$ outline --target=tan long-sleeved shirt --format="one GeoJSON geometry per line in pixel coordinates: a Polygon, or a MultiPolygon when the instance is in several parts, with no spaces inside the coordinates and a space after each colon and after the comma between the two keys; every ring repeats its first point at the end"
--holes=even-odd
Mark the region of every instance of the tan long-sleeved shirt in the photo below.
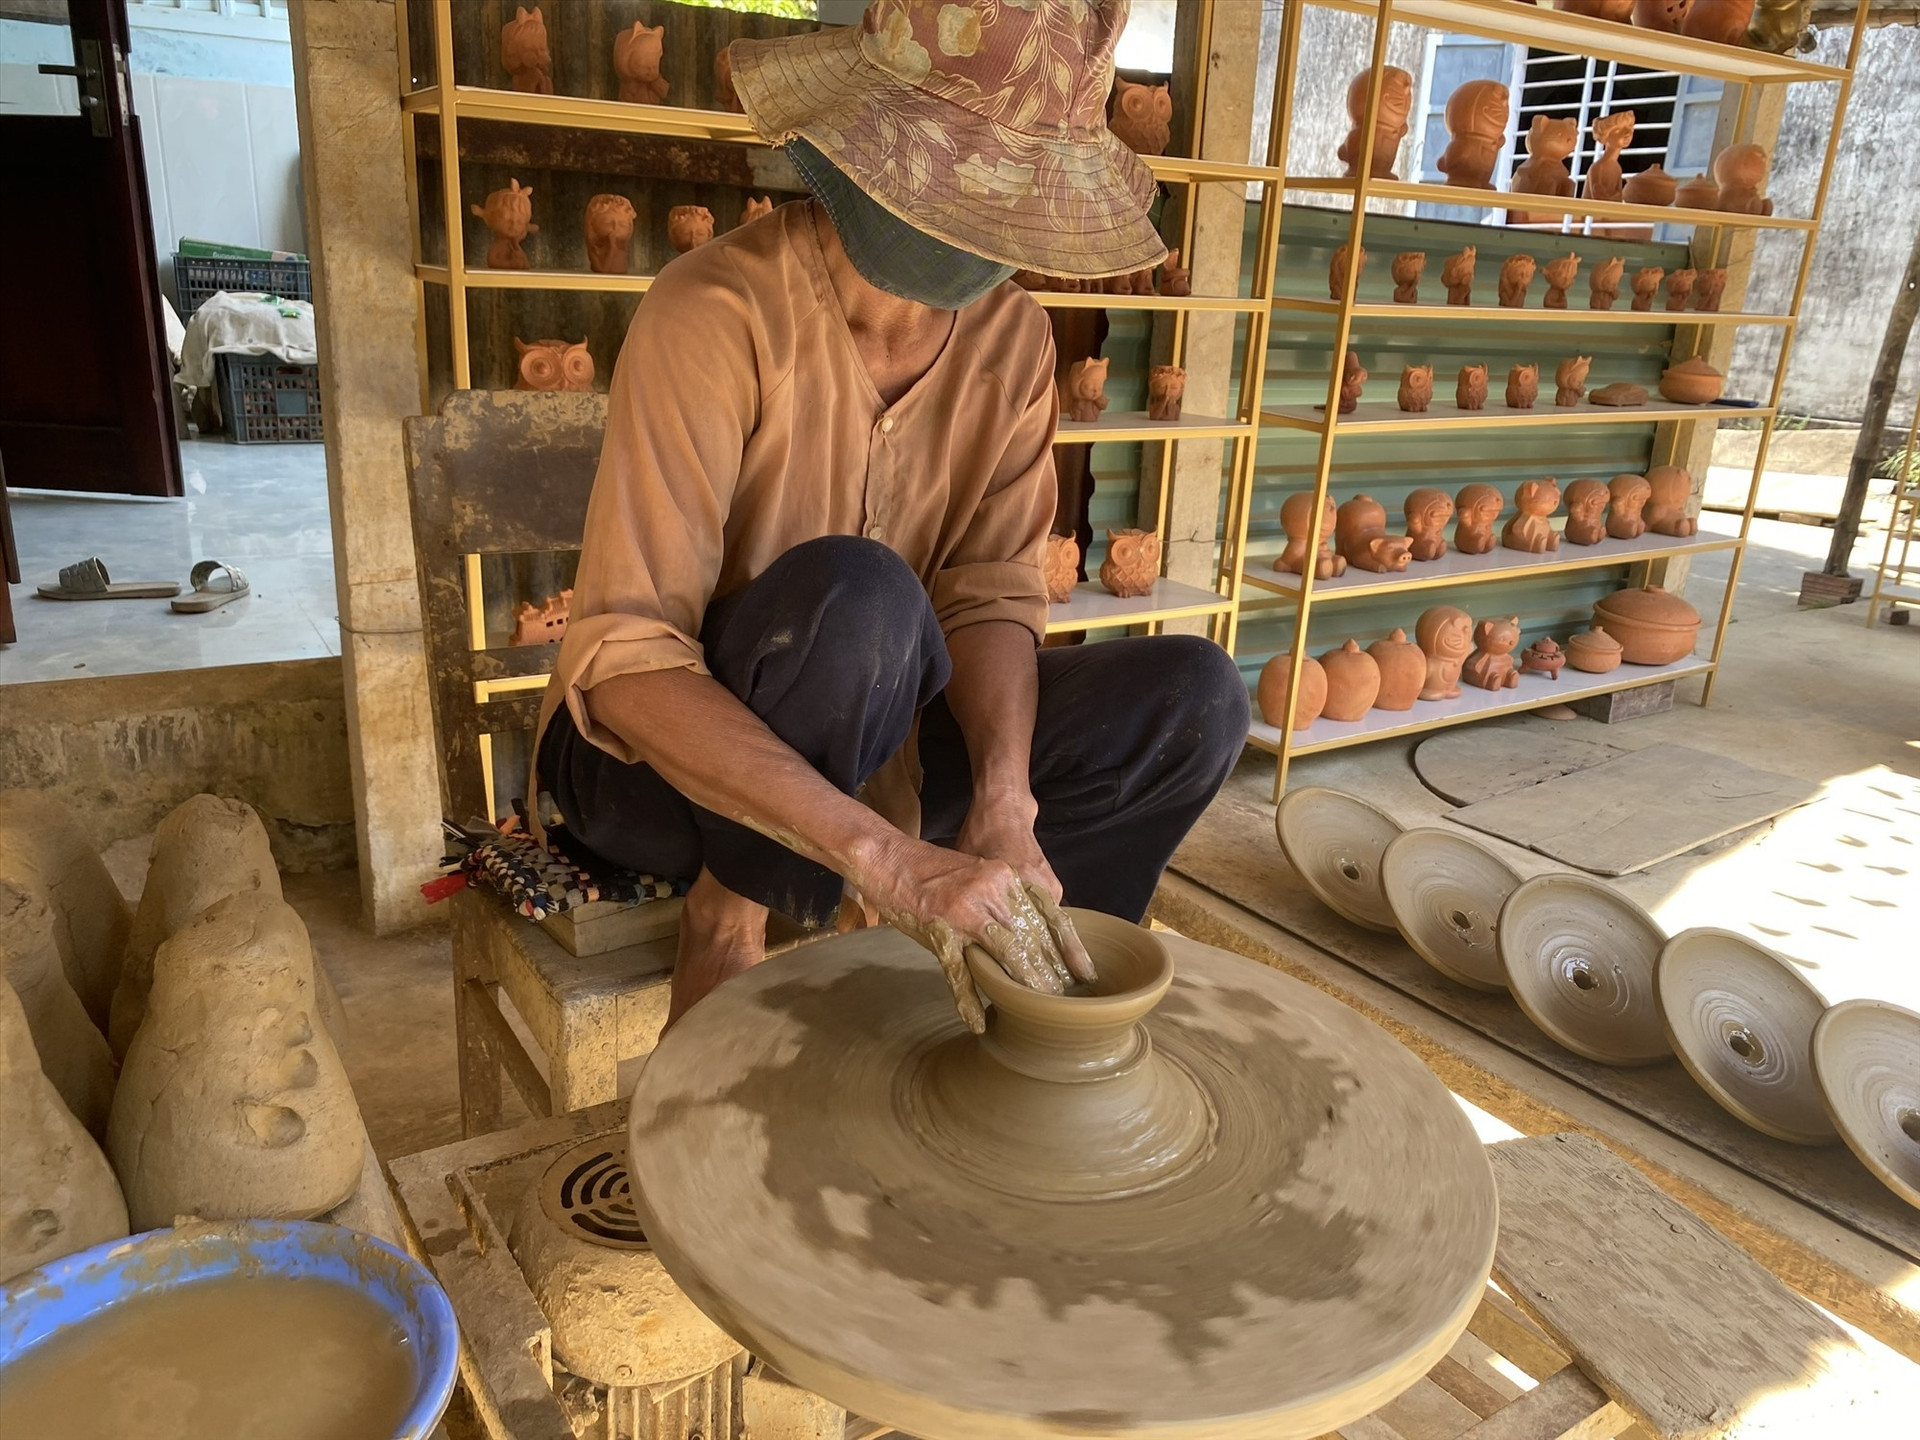
{"type": "Polygon", "coordinates": [[[948,342],[926,374],[892,407],[881,403],[830,284],[807,200],[698,247],[665,267],[636,313],[611,381],[607,432],[589,507],[568,629],[544,701],[540,726],[565,702],[583,736],[629,764],[641,758],[592,717],[589,693],[609,677],[669,668],[706,672],[698,633],[709,602],[747,583],[793,545],[827,535],[866,535],[898,553],[920,577],[946,634],[982,621],[1010,620],[1043,634],[1047,610],[1041,560],[1057,497],[1051,449],[1057,414],[1052,338],[1045,313],[1010,283],[958,313],[948,342]]]}

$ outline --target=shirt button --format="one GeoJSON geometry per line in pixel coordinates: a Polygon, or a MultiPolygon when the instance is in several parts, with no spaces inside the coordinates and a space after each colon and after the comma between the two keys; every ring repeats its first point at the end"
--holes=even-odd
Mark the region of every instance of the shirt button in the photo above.
{"type": "Polygon", "coordinates": [[[876,522],[868,526],[866,533],[867,537],[876,541],[882,541],[884,537],[884,528],[880,523],[876,522]]]}
{"type": "Polygon", "coordinates": [[[884,434],[891,433],[895,425],[894,417],[887,415],[882,417],[879,423],[879,430],[884,434]]]}

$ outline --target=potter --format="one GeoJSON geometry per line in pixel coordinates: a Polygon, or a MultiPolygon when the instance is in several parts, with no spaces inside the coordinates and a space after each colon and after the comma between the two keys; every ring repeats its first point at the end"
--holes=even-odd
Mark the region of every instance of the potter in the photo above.
{"type": "MultiPolygon", "coordinates": [[[[1041,650],[1050,617],[1047,544],[1058,506],[1052,437],[1057,413],[1101,414],[1105,356],[1056,353],[1046,310],[1009,278],[1018,270],[1088,293],[1124,278],[1131,294],[1169,254],[1149,215],[1160,188],[1134,152],[1165,151],[1174,102],[1165,86],[1122,82],[1108,90],[1125,6],[1033,9],[976,0],[926,7],[879,0],[862,25],[733,42],[724,53],[732,89],[767,144],[781,145],[811,196],[697,243],[663,267],[634,315],[609,384],[610,423],[587,517],[569,622],[537,723],[536,778],[578,839],[613,863],[687,884],[668,1023],[763,958],[770,908],[807,927],[836,924],[847,893],[931,949],[970,1024],[981,1021],[962,958],[970,945],[1050,990],[1090,973],[1078,942],[1041,913],[1058,899],[1139,921],[1167,860],[1241,755],[1248,715],[1247,689],[1226,652],[1202,637],[1168,634],[1041,650]],[[1075,179],[1076,224],[1061,224],[1048,188],[977,190],[979,175],[1010,174],[1025,161],[998,123],[1023,107],[1075,179]],[[868,138],[909,102],[938,107],[944,138],[925,171],[882,162],[868,138]]],[[[1157,578],[1156,535],[1118,536],[1106,567],[1115,589],[1157,578]]],[[[1183,278],[1169,262],[1160,283],[1172,294],[1183,278]]]]}

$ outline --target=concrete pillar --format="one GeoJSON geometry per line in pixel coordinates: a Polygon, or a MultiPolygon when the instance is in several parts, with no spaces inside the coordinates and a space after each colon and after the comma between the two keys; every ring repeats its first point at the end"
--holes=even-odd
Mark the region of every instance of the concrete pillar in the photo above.
{"type": "Polygon", "coordinates": [[[429,919],[418,885],[434,876],[442,849],[440,784],[427,682],[400,421],[419,412],[418,310],[411,268],[411,221],[405,185],[394,0],[293,0],[290,22],[327,441],[326,450],[363,916],[378,934],[429,919]]]}

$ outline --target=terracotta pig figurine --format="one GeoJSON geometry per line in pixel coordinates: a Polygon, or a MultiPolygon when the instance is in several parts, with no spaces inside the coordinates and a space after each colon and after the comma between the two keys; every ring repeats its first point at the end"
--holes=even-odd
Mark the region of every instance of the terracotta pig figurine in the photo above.
{"type": "Polygon", "coordinates": [[[487,266],[494,269],[525,270],[531,268],[520,242],[530,234],[538,232],[539,226],[530,220],[532,187],[520,187],[516,179],[510,179],[509,189],[490,192],[484,205],[470,204],[470,213],[482,219],[494,236],[486,257],[487,266]]]}
{"type": "Polygon", "coordinates": [[[1606,485],[1594,479],[1583,478],[1573,481],[1564,492],[1568,518],[1563,532],[1566,542],[1583,545],[1594,545],[1606,538],[1605,516],[1610,496],[1606,485]]]}
{"type": "Polygon", "coordinates": [[[1637,117],[1632,110],[1609,113],[1593,121],[1592,136],[1603,152],[1587,170],[1582,189],[1582,199],[1619,202],[1624,197],[1624,176],[1619,160],[1620,153],[1631,143],[1637,117]]]}
{"type": "Polygon", "coordinates": [[[1416,641],[1427,658],[1427,680],[1418,698],[1425,701],[1455,698],[1462,694],[1459,683],[1463,664],[1473,647],[1473,621],[1467,613],[1455,607],[1442,605],[1429,608],[1420,615],[1416,627],[1416,641]]]}
{"type": "Polygon", "coordinates": [[[1460,410],[1477,411],[1484,408],[1488,392],[1487,367],[1483,364],[1469,364],[1460,368],[1456,384],[1456,405],[1460,410]]]}
{"type": "Polygon", "coordinates": [[[1511,655],[1520,638],[1518,616],[1479,621],[1474,630],[1475,649],[1463,666],[1462,677],[1467,683],[1489,690],[1517,688],[1520,680],[1511,655]]]}
{"type": "Polygon", "coordinates": [[[1442,282],[1447,291],[1448,305],[1471,305],[1471,290],[1474,278],[1478,247],[1468,246],[1446,261],[1442,271],[1442,282]]]}
{"type": "Polygon", "coordinates": [[[1617,301],[1624,271],[1624,261],[1622,257],[1614,256],[1599,264],[1590,274],[1590,309],[1609,312],[1617,301]]]}
{"type": "Polygon", "coordinates": [[[1421,413],[1427,412],[1433,391],[1431,365],[1405,365],[1399,384],[1397,398],[1398,407],[1402,412],[1421,413]]]}
{"type": "Polygon", "coordinates": [[[1139,155],[1162,155],[1169,144],[1172,109],[1169,85],[1142,85],[1116,75],[1112,111],[1108,126],[1114,136],[1139,155]]]}
{"type": "Polygon", "coordinates": [[[1397,179],[1394,168],[1399,146],[1408,133],[1408,116],[1415,96],[1411,73],[1395,65],[1383,68],[1380,95],[1370,148],[1361,133],[1365,118],[1371,71],[1362,71],[1350,82],[1346,104],[1352,127],[1337,149],[1337,158],[1345,164],[1347,178],[1357,177],[1365,155],[1370,150],[1372,178],[1397,179]]]}
{"type": "Polygon", "coordinates": [[[1190,295],[1191,282],[1189,269],[1178,264],[1180,253],[1179,249],[1171,249],[1162,263],[1159,284],[1159,294],[1170,297],[1186,297],[1190,295]]]}
{"type": "MultiPolygon", "coordinates": [[[[1572,117],[1562,119],[1536,114],[1532,119],[1526,139],[1528,158],[1513,171],[1509,186],[1510,193],[1573,198],[1575,186],[1568,169],[1568,158],[1578,146],[1578,122],[1572,117]]],[[[1510,224],[1549,223],[1561,218],[1558,212],[1517,210],[1509,208],[1507,217],[1510,224]]]]}
{"type": "Polygon", "coordinates": [[[744,107],[733,84],[730,48],[722,47],[716,55],[713,69],[715,98],[716,102],[722,109],[736,113],[744,113],[744,107]]]}
{"type": "Polygon", "coordinates": [[[517,356],[515,390],[590,392],[595,374],[595,366],[585,340],[575,343],[559,339],[541,339],[529,344],[514,337],[517,356]]]}
{"type": "Polygon", "coordinates": [[[1356,352],[1349,350],[1344,363],[1337,411],[1342,414],[1351,414],[1356,410],[1369,374],[1362,366],[1356,352]]]}
{"type": "Polygon", "coordinates": [[[1633,296],[1631,308],[1635,311],[1644,312],[1653,310],[1654,299],[1665,276],[1664,268],[1655,266],[1639,268],[1634,274],[1631,281],[1633,296]]]}
{"type": "Polygon", "coordinates": [[[1584,397],[1586,382],[1591,363],[1591,357],[1575,356],[1561,362],[1556,371],[1556,406],[1570,407],[1579,405],[1584,397]]]}
{"type": "Polygon", "coordinates": [[[1665,280],[1666,310],[1671,311],[1684,311],[1694,288],[1697,272],[1689,267],[1669,272],[1665,280]]]}
{"type": "Polygon", "coordinates": [[[1043,564],[1044,580],[1050,604],[1063,604],[1070,600],[1079,579],[1078,571],[1080,556],[1079,546],[1075,537],[1049,534],[1043,564]]]}
{"type": "Polygon", "coordinates": [[[1394,284],[1393,299],[1396,304],[1419,304],[1418,289],[1427,258],[1425,251],[1417,252],[1402,252],[1396,255],[1392,263],[1391,274],[1394,284]]]}
{"type": "Polygon", "coordinates": [[[517,92],[549,95],[554,93],[551,75],[552,63],[544,17],[540,8],[536,6],[530,11],[523,7],[516,7],[515,17],[503,26],[501,34],[501,64],[509,72],[511,88],[517,92]]]}
{"type": "Polygon", "coordinates": [[[546,598],[538,607],[529,601],[521,603],[514,611],[515,625],[508,641],[509,646],[556,644],[563,640],[570,616],[570,609],[573,590],[568,588],[546,598]]]}
{"type": "Polygon", "coordinates": [[[1515,364],[1510,370],[1506,386],[1505,402],[1508,408],[1519,409],[1532,409],[1538,394],[1538,366],[1534,364],[1515,364]]]}
{"type": "Polygon", "coordinates": [[[670,207],[667,217],[667,234],[670,245],[678,252],[683,254],[712,239],[714,232],[714,219],[708,207],[693,205],[670,207]]]}
{"type": "Polygon", "coordinates": [[[1069,419],[1085,423],[1096,422],[1111,403],[1103,391],[1110,367],[1110,358],[1088,358],[1072,363],[1061,383],[1061,410],[1069,419]]]}
{"type": "Polygon", "coordinates": [[[1567,309],[1567,292],[1575,281],[1581,260],[1577,253],[1570,253],[1547,263],[1542,272],[1549,287],[1543,302],[1543,309],[1567,309]]]}
{"type": "Polygon", "coordinates": [[[1608,537],[1616,539],[1633,539],[1645,534],[1647,527],[1642,512],[1653,491],[1646,477],[1638,474],[1621,474],[1613,477],[1608,486],[1610,502],[1606,526],[1608,537]]]}
{"type": "Polygon", "coordinates": [[[1510,257],[1503,263],[1498,280],[1499,305],[1508,308],[1524,308],[1528,289],[1535,274],[1536,264],[1531,256],[1522,254],[1510,257]]]}
{"type": "Polygon", "coordinates": [[[636,213],[630,201],[623,196],[612,194],[600,194],[589,198],[584,217],[585,243],[591,271],[604,274],[626,274],[629,266],[630,248],[636,213]]]}
{"type": "Polygon", "coordinates": [[[1150,420],[1163,422],[1176,421],[1180,419],[1186,374],[1184,368],[1168,365],[1158,365],[1150,368],[1148,416],[1150,420]]]}
{"type": "Polygon", "coordinates": [[[1558,550],[1561,538],[1548,521],[1560,504],[1560,492],[1555,479],[1547,479],[1523,482],[1515,492],[1516,515],[1502,528],[1501,547],[1527,553],[1544,553],[1558,550]]]}
{"type": "Polygon", "coordinates": [[[1370,496],[1358,495],[1338,507],[1336,523],[1336,544],[1339,552],[1355,568],[1375,573],[1392,573],[1406,570],[1412,542],[1408,537],[1390,537],[1385,532],[1386,509],[1370,496]]]}
{"type": "MultiPolygon", "coordinates": [[[[1281,522],[1288,539],[1282,554],[1275,562],[1275,570],[1299,574],[1305,572],[1313,498],[1308,492],[1298,492],[1288,497],[1281,508],[1281,522]]],[[[1329,497],[1325,502],[1321,521],[1319,544],[1314,565],[1315,578],[1323,581],[1345,573],[1348,562],[1331,548],[1337,525],[1337,515],[1333,500],[1329,497]]]]}
{"type": "Polygon", "coordinates": [[[1690,472],[1677,466],[1659,465],[1651,468],[1645,476],[1651,493],[1644,512],[1647,529],[1654,533],[1680,538],[1691,538],[1697,532],[1697,522],[1687,514],[1687,503],[1692,493],[1692,478],[1690,472]]]}
{"type": "Polygon", "coordinates": [[[1769,163],[1766,149],[1756,144],[1744,143],[1730,146],[1720,152],[1713,161],[1713,173],[1718,186],[1717,208],[1726,212],[1770,216],[1773,212],[1773,202],[1761,197],[1760,188],[1765,182],[1769,163]]]}
{"type": "Polygon", "coordinates": [[[1413,560],[1424,562],[1440,559],[1448,549],[1444,528],[1454,513],[1454,500],[1443,491],[1432,487],[1420,487],[1408,493],[1403,506],[1410,544],[1410,555],[1413,560]]]}
{"type": "Polygon", "coordinates": [[[1158,533],[1129,528],[1107,531],[1108,551],[1098,575],[1102,586],[1118,598],[1136,598],[1149,594],[1160,573],[1161,543],[1158,533]]]}
{"type": "Polygon", "coordinates": [[[1726,269],[1717,267],[1699,271],[1694,285],[1693,302],[1696,312],[1719,312],[1728,277],[1726,269]]]}
{"type": "Polygon", "coordinates": [[[1476,482],[1464,486],[1456,496],[1456,522],[1453,548],[1464,554],[1484,554],[1494,550],[1496,543],[1495,524],[1505,507],[1505,502],[1499,491],[1487,484],[1476,482]]]}
{"type": "Polygon", "coordinates": [[[637,19],[631,28],[616,34],[614,44],[614,68],[619,80],[619,99],[626,103],[664,104],[669,90],[669,81],[661,75],[664,26],[647,27],[637,19]]]}
{"type": "MultiPolygon", "coordinates": [[[[1329,270],[1329,284],[1330,298],[1336,301],[1342,301],[1348,278],[1349,246],[1341,245],[1334,251],[1329,270]]],[[[1359,251],[1358,274],[1364,274],[1368,259],[1368,253],[1363,246],[1359,251]]],[[[1356,276],[1356,288],[1359,281],[1356,276]]]]}
{"type": "Polygon", "coordinates": [[[1451,140],[1436,164],[1450,186],[1492,189],[1491,178],[1504,142],[1509,115],[1509,90],[1503,83],[1479,78],[1458,85],[1447,100],[1443,117],[1451,140]]]}

